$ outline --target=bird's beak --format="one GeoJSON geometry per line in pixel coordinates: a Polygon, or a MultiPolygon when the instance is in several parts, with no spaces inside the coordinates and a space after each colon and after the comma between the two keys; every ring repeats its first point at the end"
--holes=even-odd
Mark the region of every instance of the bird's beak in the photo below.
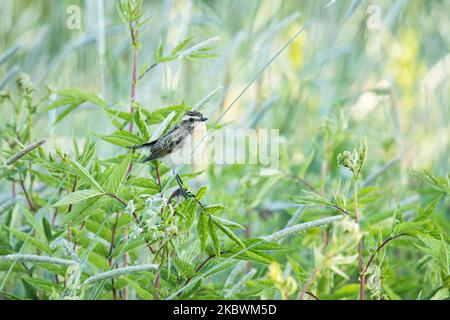
{"type": "Polygon", "coordinates": [[[203,117],[202,116],[201,121],[205,122],[204,121],[208,120],[208,118],[203,117]]]}

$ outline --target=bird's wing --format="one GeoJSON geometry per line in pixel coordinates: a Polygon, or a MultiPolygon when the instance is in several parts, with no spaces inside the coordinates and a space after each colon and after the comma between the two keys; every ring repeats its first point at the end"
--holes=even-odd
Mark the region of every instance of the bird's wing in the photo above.
{"type": "Polygon", "coordinates": [[[156,143],[157,143],[158,140],[153,140],[155,141],[148,142],[141,145],[135,145],[127,147],[127,148],[132,149],[139,149],[152,146],[153,145],[156,143]]]}
{"type": "Polygon", "coordinates": [[[181,143],[188,134],[187,130],[182,126],[177,125],[168,132],[163,136],[157,140],[151,145],[150,154],[144,161],[144,162],[152,160],[163,157],[171,153],[174,148],[181,143]]]}

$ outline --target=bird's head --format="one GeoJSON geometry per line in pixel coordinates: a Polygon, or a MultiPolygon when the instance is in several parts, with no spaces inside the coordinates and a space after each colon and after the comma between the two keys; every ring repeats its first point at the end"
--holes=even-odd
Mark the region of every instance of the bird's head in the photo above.
{"type": "Polygon", "coordinates": [[[209,119],[207,118],[205,118],[200,112],[196,111],[190,111],[186,112],[182,119],[182,121],[190,122],[194,123],[199,122],[203,122],[209,119]]]}

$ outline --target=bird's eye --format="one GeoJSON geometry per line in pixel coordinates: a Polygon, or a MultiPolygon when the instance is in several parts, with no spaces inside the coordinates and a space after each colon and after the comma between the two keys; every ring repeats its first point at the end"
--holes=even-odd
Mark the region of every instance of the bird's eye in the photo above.
{"type": "Polygon", "coordinates": [[[195,120],[192,118],[190,118],[189,121],[192,122],[195,120]]]}

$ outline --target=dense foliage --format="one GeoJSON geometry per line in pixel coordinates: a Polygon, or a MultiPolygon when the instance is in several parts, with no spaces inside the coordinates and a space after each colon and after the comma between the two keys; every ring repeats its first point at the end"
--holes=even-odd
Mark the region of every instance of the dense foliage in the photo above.
{"type": "Polygon", "coordinates": [[[438,299],[449,299],[450,176],[449,172],[450,138],[449,78],[448,1],[381,2],[375,8],[367,1],[338,1],[327,6],[313,1],[281,1],[276,5],[263,1],[176,1],[144,2],[136,0],[74,2],[82,17],[82,29],[65,28],[71,2],[34,2],[2,0],[2,10],[11,19],[2,19],[0,35],[0,138],[0,298],[5,299],[438,299]],[[281,135],[279,168],[268,168],[261,164],[204,164],[201,168],[185,166],[180,175],[193,197],[178,197],[173,171],[158,160],[142,164],[147,152],[126,148],[158,138],[193,108],[209,116],[208,130],[231,128],[277,128],[281,135]],[[381,28],[371,28],[372,19],[381,18],[381,28]]]}

